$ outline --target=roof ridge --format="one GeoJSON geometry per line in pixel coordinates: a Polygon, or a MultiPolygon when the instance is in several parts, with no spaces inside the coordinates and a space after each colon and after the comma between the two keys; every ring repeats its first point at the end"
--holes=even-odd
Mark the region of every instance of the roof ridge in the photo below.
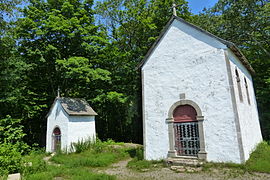
{"type": "Polygon", "coordinates": [[[241,51],[239,49],[234,43],[223,39],[203,29],[177,16],[172,15],[172,16],[160,33],[157,39],[152,45],[143,59],[140,63],[137,68],[142,68],[143,66],[146,62],[149,57],[152,53],[155,48],[159,42],[165,34],[170,26],[174,20],[177,20],[187,25],[192,27],[201,32],[217,40],[227,46],[239,59],[244,66],[251,74],[255,74],[255,72],[251,65],[250,65],[248,61],[241,51]]]}

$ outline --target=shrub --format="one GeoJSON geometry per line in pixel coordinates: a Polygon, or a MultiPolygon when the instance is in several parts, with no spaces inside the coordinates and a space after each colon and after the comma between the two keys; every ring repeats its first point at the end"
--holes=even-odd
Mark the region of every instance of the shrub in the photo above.
{"type": "Polygon", "coordinates": [[[19,172],[21,170],[22,164],[22,158],[21,153],[17,151],[17,147],[14,145],[10,143],[1,143],[0,146],[0,175],[11,173],[19,172]]]}
{"type": "Polygon", "coordinates": [[[80,153],[89,149],[90,149],[93,143],[93,141],[89,138],[85,140],[84,139],[80,140],[79,139],[76,143],[72,143],[70,148],[70,152],[73,152],[80,153]]]}
{"type": "Polygon", "coordinates": [[[129,149],[127,150],[129,154],[132,158],[136,158],[138,160],[143,160],[144,158],[144,154],[143,147],[138,147],[140,148],[133,149],[129,149]]]}
{"type": "Polygon", "coordinates": [[[72,143],[70,149],[69,153],[70,152],[74,152],[79,153],[89,150],[91,150],[98,153],[98,152],[102,152],[104,149],[106,145],[106,142],[103,142],[97,138],[95,141],[94,138],[89,138],[87,139],[83,139],[79,140],[75,143],[72,143]]]}

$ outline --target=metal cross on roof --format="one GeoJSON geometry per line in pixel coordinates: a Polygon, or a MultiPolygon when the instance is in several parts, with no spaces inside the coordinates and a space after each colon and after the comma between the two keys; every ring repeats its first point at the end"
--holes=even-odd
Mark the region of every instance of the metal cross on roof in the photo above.
{"type": "Polygon", "coordinates": [[[172,7],[173,11],[173,15],[176,16],[177,16],[177,13],[176,8],[180,6],[181,5],[176,5],[173,1],[173,6],[172,7]]]}
{"type": "Polygon", "coordinates": [[[60,98],[60,89],[58,85],[57,93],[57,97],[60,98]]]}

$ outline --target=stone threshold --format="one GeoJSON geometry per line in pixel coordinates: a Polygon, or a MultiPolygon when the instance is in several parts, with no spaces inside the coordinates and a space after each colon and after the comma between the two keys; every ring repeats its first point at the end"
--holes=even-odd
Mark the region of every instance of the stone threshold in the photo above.
{"type": "Polygon", "coordinates": [[[204,161],[197,158],[198,157],[184,156],[179,156],[175,157],[170,157],[166,159],[165,160],[166,165],[170,167],[173,166],[187,166],[198,167],[203,165],[204,161]]]}

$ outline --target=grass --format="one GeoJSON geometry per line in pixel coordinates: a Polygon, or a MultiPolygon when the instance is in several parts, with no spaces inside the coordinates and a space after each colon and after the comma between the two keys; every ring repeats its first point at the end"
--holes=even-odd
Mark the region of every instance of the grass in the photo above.
{"type": "Polygon", "coordinates": [[[139,160],[136,158],[134,159],[130,161],[129,160],[127,167],[133,170],[141,172],[144,172],[153,170],[157,168],[163,167],[163,161],[151,161],[143,160],[139,160]]]}
{"type": "MultiPolygon", "coordinates": [[[[75,152],[67,154],[63,153],[59,153],[52,158],[51,161],[61,166],[49,165],[42,160],[47,154],[40,152],[31,154],[24,157],[25,167],[23,170],[23,179],[30,180],[48,180],[58,178],[80,180],[80,179],[85,180],[91,179],[95,180],[112,180],[117,178],[113,176],[96,172],[97,169],[102,169],[110,166],[111,164],[130,157],[133,159],[128,162],[127,167],[138,172],[142,172],[156,170],[164,166],[162,161],[148,161],[143,159],[143,148],[128,148],[122,143],[116,143],[112,141],[104,142],[97,141],[99,142],[91,144],[88,148],[82,147],[86,144],[82,143],[80,145],[80,153],[75,151],[75,152]],[[31,166],[28,164],[31,162],[31,166]]],[[[233,178],[240,176],[248,172],[259,172],[270,173],[270,145],[266,142],[262,142],[251,155],[249,160],[245,164],[223,163],[205,163],[203,166],[203,170],[222,169],[226,176],[233,178]]]]}
{"type": "Polygon", "coordinates": [[[258,144],[258,145],[255,150],[255,151],[252,152],[248,161],[245,161],[247,162],[243,164],[227,163],[213,163],[209,162],[204,164],[202,169],[206,171],[212,168],[228,168],[232,169],[237,170],[240,172],[257,172],[270,173],[270,144],[267,142],[263,141],[262,143],[258,144]]]}
{"type": "Polygon", "coordinates": [[[117,161],[123,157],[127,157],[127,154],[121,153],[113,153],[109,152],[99,153],[94,153],[90,151],[87,151],[80,154],[62,154],[54,156],[51,160],[56,163],[59,164],[64,164],[65,166],[72,167],[84,166],[85,167],[105,167],[117,161]]]}
{"type": "Polygon", "coordinates": [[[132,160],[128,162],[127,167],[133,170],[141,172],[149,171],[159,167],[161,167],[163,166],[163,162],[161,161],[148,161],[143,159],[143,148],[136,148],[138,149],[133,149],[129,151],[130,156],[133,158],[132,160]]]}
{"type": "Polygon", "coordinates": [[[249,159],[246,163],[246,168],[250,171],[255,171],[259,172],[270,173],[270,145],[268,141],[268,143],[264,141],[265,142],[260,143],[257,147],[255,151],[251,154],[249,159]]]}
{"type": "Polygon", "coordinates": [[[59,178],[75,180],[113,180],[117,177],[104,174],[99,174],[92,172],[88,169],[84,168],[68,168],[63,166],[63,167],[48,166],[48,167],[47,171],[45,171],[33,174],[29,174],[25,176],[25,179],[34,180],[51,180],[58,177],[59,178]]]}
{"type": "Polygon", "coordinates": [[[23,179],[30,180],[47,180],[54,179],[58,177],[63,179],[86,180],[90,179],[93,180],[113,180],[117,177],[109,175],[100,173],[92,172],[90,169],[100,167],[106,167],[118,161],[129,157],[130,148],[113,148],[112,144],[113,145],[117,145],[122,147],[123,143],[116,143],[112,141],[103,142],[99,141],[93,142],[79,142],[78,144],[74,144],[75,152],[69,154],[61,152],[57,154],[50,159],[53,163],[61,165],[49,165],[44,162],[43,158],[47,154],[41,153],[33,153],[30,155],[24,157],[24,161],[27,162],[25,168],[23,172],[23,179]]]}

